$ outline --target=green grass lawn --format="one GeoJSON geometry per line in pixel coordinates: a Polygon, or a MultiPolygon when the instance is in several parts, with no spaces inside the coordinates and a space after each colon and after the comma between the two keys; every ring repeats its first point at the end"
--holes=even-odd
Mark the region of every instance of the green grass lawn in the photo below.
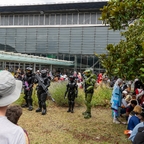
{"type": "MultiPolygon", "coordinates": [[[[35,111],[37,107],[37,102],[36,91],[33,92],[34,106],[34,111],[28,111],[27,109],[23,109],[23,114],[19,121],[19,125],[26,129],[29,135],[30,140],[31,144],[131,144],[131,143],[124,134],[124,130],[126,129],[126,125],[120,124],[113,124],[112,122],[111,111],[109,103],[111,96],[111,92],[112,90],[102,85],[97,88],[94,93],[92,102],[93,106],[92,111],[92,118],[88,119],[84,119],[82,114],[85,110],[84,99],[84,93],[82,89],[79,89],[78,97],[76,100],[76,106],[73,113],[67,113],[67,99],[64,99],[64,95],[66,88],[66,83],[52,83],[49,90],[56,101],[56,104],[51,101],[47,101],[47,109],[48,111],[46,115],[41,115],[41,113],[36,113],[35,111]]],[[[23,93],[20,98],[15,104],[20,104],[24,102],[23,99],[23,93]]]]}

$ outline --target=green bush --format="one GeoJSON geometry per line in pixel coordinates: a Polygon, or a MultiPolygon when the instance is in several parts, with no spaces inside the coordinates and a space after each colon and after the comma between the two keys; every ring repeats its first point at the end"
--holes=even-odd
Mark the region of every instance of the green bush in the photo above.
{"type": "Polygon", "coordinates": [[[95,106],[110,106],[110,101],[112,93],[112,89],[107,86],[104,84],[100,84],[95,90],[94,95],[93,93],[92,105],[95,106]]]}
{"type": "MultiPolygon", "coordinates": [[[[61,82],[53,82],[50,87],[49,90],[52,96],[55,100],[57,105],[60,106],[67,106],[68,104],[68,99],[66,98],[65,100],[64,97],[66,90],[66,86],[68,82],[67,81],[63,81],[61,82]]],[[[76,105],[82,105],[84,100],[83,99],[83,93],[79,93],[79,90],[78,92],[78,96],[75,101],[76,105]]]]}

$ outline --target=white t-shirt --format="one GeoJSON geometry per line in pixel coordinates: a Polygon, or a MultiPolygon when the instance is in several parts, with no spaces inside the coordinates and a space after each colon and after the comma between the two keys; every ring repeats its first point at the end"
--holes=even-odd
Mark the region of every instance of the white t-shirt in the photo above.
{"type": "Polygon", "coordinates": [[[21,127],[16,125],[11,122],[4,116],[0,116],[0,144],[26,144],[26,141],[24,132],[22,128],[21,127]]]}
{"type": "Polygon", "coordinates": [[[122,99],[122,105],[124,105],[124,107],[127,107],[128,105],[125,99],[123,97],[122,99]]]}

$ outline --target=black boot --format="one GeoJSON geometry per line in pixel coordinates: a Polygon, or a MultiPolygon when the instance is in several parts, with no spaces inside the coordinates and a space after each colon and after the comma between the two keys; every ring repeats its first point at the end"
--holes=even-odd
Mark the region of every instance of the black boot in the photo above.
{"type": "Polygon", "coordinates": [[[27,108],[28,106],[28,102],[27,98],[24,97],[26,104],[22,104],[21,107],[23,108],[27,108]]]}
{"type": "Polygon", "coordinates": [[[67,112],[71,112],[71,102],[69,100],[69,108],[67,112]]]}
{"type": "Polygon", "coordinates": [[[71,112],[70,108],[69,110],[68,108],[67,112],[71,112]]]}
{"type": "Polygon", "coordinates": [[[38,108],[37,110],[36,108],[36,112],[41,112],[42,110],[42,108],[38,108]]]}
{"type": "Polygon", "coordinates": [[[42,115],[45,115],[47,111],[45,110],[47,109],[43,109],[42,111],[42,115]]]}
{"type": "Polygon", "coordinates": [[[35,112],[41,112],[42,110],[42,105],[40,101],[39,102],[39,108],[35,110],[37,111],[35,112]]]}
{"type": "Polygon", "coordinates": [[[46,103],[44,101],[42,104],[43,111],[42,109],[42,115],[45,115],[47,111],[46,108],[46,103]]]}
{"type": "Polygon", "coordinates": [[[34,108],[30,105],[28,109],[30,111],[34,110],[32,109],[34,108]]]}
{"type": "Polygon", "coordinates": [[[28,110],[31,111],[33,110],[32,101],[32,99],[28,99],[28,102],[29,106],[28,110]]]}
{"type": "Polygon", "coordinates": [[[75,103],[72,101],[71,106],[71,113],[74,113],[74,111],[73,111],[75,103]]]}

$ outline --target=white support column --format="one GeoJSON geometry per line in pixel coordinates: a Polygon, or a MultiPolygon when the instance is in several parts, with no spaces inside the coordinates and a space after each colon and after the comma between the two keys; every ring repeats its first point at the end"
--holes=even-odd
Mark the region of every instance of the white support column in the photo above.
{"type": "Polygon", "coordinates": [[[33,71],[35,74],[36,70],[36,63],[34,63],[33,66],[33,71]]]}
{"type": "Polygon", "coordinates": [[[25,71],[25,63],[23,63],[23,71],[25,71]]]}
{"type": "Polygon", "coordinates": [[[52,68],[53,68],[51,64],[50,66],[50,70],[52,73],[52,68]]]}

